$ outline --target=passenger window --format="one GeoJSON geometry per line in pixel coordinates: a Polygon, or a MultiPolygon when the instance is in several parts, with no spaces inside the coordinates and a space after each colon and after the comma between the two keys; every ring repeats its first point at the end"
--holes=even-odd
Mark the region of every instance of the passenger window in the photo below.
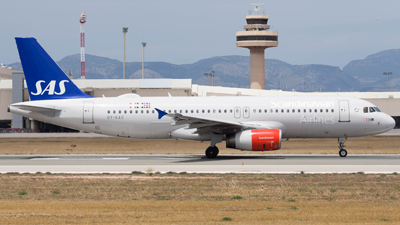
{"type": "Polygon", "coordinates": [[[174,110],[174,113],[177,113],[177,110],[174,110]]]}
{"type": "Polygon", "coordinates": [[[214,108],[213,113],[216,113],[216,110],[214,108]]]}
{"type": "Polygon", "coordinates": [[[334,111],[334,109],[331,109],[332,114],[334,111]]]}
{"type": "Polygon", "coordinates": [[[183,110],[180,110],[180,112],[181,114],[183,110]]]}
{"type": "Polygon", "coordinates": [[[253,113],[256,113],[256,109],[253,109],[253,113]]]}
{"type": "Polygon", "coordinates": [[[221,113],[221,110],[219,108],[218,112],[221,113]]]}
{"type": "Polygon", "coordinates": [[[136,110],[135,113],[138,114],[138,110],[136,110]]]}
{"type": "Polygon", "coordinates": [[[326,109],[326,113],[330,112],[328,111],[330,110],[326,109]]]}
{"type": "Polygon", "coordinates": [[[276,109],[276,113],[278,113],[278,109],[276,109]]]}
{"type": "Polygon", "coordinates": [[[116,114],[116,110],[113,110],[113,114],[116,114]]]}
{"type": "Polygon", "coordinates": [[[369,112],[375,112],[375,109],[373,107],[369,107],[369,112]]]}
{"type": "Polygon", "coordinates": [[[142,115],[144,111],[142,109],[141,111],[142,115]]]}
{"type": "Polygon", "coordinates": [[[127,110],[124,110],[124,114],[127,114],[127,110]]]}
{"type": "Polygon", "coordinates": [[[210,113],[210,110],[208,108],[207,112],[210,113]]]}
{"type": "Polygon", "coordinates": [[[147,115],[149,112],[149,110],[146,110],[147,115]]]}
{"type": "Polygon", "coordinates": [[[323,109],[320,109],[321,114],[323,111],[323,109]]]}
{"type": "Polygon", "coordinates": [[[269,111],[266,109],[263,111],[266,113],[269,111]]]}
{"type": "Polygon", "coordinates": [[[224,113],[227,113],[227,110],[225,108],[224,113]]]}
{"type": "Polygon", "coordinates": [[[270,109],[270,112],[273,113],[273,109],[270,109]]]}
{"type": "Polygon", "coordinates": [[[193,111],[195,110],[191,110],[191,113],[195,112],[193,111]]]}
{"type": "Polygon", "coordinates": [[[108,110],[108,114],[110,114],[110,110],[108,110]]]}
{"type": "Polygon", "coordinates": [[[262,111],[263,110],[259,109],[259,113],[262,113],[262,111]]]}
{"type": "Polygon", "coordinates": [[[132,114],[132,112],[134,111],[130,110],[130,114],[132,114]]]}
{"type": "Polygon", "coordinates": [[[153,115],[155,112],[153,109],[152,111],[153,115]]]}
{"type": "Polygon", "coordinates": [[[302,110],[298,109],[298,113],[302,112],[300,111],[302,110]]]}
{"type": "Polygon", "coordinates": [[[205,113],[205,110],[203,108],[202,113],[205,113]]]}
{"type": "Polygon", "coordinates": [[[292,112],[295,113],[295,109],[292,109],[292,112]]]}
{"type": "Polygon", "coordinates": [[[284,109],[281,109],[282,114],[284,111],[284,109]]]}
{"type": "Polygon", "coordinates": [[[121,110],[119,110],[119,114],[121,114],[121,110]]]}
{"type": "Polygon", "coordinates": [[[312,113],[312,109],[309,109],[309,112],[312,113]]]}
{"type": "Polygon", "coordinates": [[[230,113],[233,113],[233,111],[234,110],[230,109],[230,113]]]}
{"type": "Polygon", "coordinates": [[[306,109],[304,109],[304,113],[306,113],[306,109]]]}
{"type": "Polygon", "coordinates": [[[168,113],[171,113],[171,110],[168,110],[168,113]]]}
{"type": "Polygon", "coordinates": [[[196,113],[199,113],[199,110],[196,110],[196,113]]]}

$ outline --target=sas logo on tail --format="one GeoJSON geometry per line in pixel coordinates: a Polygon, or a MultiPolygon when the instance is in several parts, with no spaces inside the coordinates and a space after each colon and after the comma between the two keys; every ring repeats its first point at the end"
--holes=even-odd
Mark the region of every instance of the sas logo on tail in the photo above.
{"type": "Polygon", "coordinates": [[[65,93],[66,89],[65,88],[65,84],[63,83],[67,83],[70,81],[66,80],[63,80],[59,82],[59,92],[55,92],[56,80],[51,80],[44,90],[42,90],[42,83],[46,83],[45,82],[44,80],[40,80],[36,82],[36,93],[31,92],[32,95],[42,95],[46,92],[49,92],[46,94],[51,95],[55,95],[53,94],[60,95],[61,95],[65,93]]]}

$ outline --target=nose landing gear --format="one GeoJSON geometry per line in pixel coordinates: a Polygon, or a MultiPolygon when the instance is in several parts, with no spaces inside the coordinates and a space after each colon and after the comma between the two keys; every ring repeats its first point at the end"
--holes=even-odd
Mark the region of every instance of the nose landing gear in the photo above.
{"type": "Polygon", "coordinates": [[[343,135],[345,136],[341,138],[338,138],[339,147],[337,148],[341,149],[339,151],[339,156],[342,157],[346,157],[347,155],[347,151],[343,148],[347,146],[345,145],[344,144],[347,139],[347,135],[343,135]]]}

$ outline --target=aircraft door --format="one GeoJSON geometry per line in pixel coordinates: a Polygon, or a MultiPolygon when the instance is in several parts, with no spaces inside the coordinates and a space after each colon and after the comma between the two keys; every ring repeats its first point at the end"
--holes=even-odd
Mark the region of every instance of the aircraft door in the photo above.
{"type": "Polygon", "coordinates": [[[238,119],[241,117],[240,107],[235,107],[234,110],[234,116],[237,120],[238,119]]]}
{"type": "Polygon", "coordinates": [[[93,114],[94,107],[94,103],[92,102],[84,102],[83,111],[83,123],[94,123],[93,114]]]}
{"type": "Polygon", "coordinates": [[[350,122],[350,115],[349,102],[346,100],[341,100],[343,101],[339,101],[339,122],[350,122]]]}
{"type": "Polygon", "coordinates": [[[248,107],[243,107],[243,117],[245,118],[249,118],[250,116],[250,108],[248,107]]]}

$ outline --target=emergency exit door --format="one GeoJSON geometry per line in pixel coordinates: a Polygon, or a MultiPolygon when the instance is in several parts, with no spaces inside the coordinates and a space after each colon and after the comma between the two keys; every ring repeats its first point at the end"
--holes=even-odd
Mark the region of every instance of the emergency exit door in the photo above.
{"type": "Polygon", "coordinates": [[[241,117],[241,111],[240,107],[235,107],[234,110],[234,117],[238,119],[239,118],[241,117]]]}
{"type": "Polygon", "coordinates": [[[249,118],[250,116],[250,108],[246,106],[247,107],[243,107],[243,117],[245,118],[249,118]]]}

